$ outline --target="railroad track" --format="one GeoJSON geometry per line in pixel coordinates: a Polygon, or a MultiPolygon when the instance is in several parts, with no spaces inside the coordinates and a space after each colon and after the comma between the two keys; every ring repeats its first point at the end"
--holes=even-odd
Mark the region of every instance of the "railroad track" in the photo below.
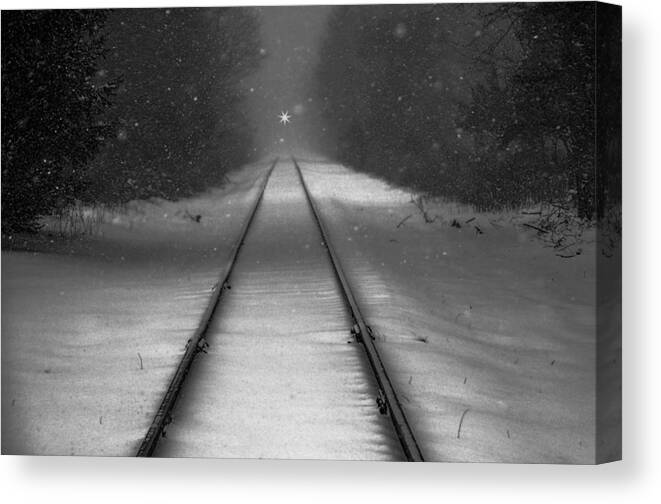
{"type": "MultiPolygon", "coordinates": [[[[320,235],[339,288],[341,296],[353,326],[351,331],[355,339],[362,347],[377,389],[376,406],[382,414],[388,416],[405,461],[424,461],[422,454],[374,341],[372,333],[363,317],[347,276],[343,269],[339,258],[334,248],[322,215],[310,193],[304,177],[296,159],[291,159],[320,235]]],[[[278,163],[277,158],[262,181],[259,193],[232,251],[229,262],[224,268],[199,326],[189,342],[184,355],[174,375],[151,425],[138,451],[137,456],[152,456],[171,419],[172,412],[185,380],[196,356],[206,346],[206,337],[220,301],[222,292],[229,279],[240,251],[262,200],[268,182],[274,169],[278,163]]]]}
{"type": "Polygon", "coordinates": [[[424,461],[421,451],[405,416],[403,409],[383,363],[374,342],[372,332],[364,320],[338,256],[333,247],[331,239],[320,213],[311,195],[296,159],[292,158],[308,201],[312,210],[321,233],[336,276],[341,286],[342,293],[354,322],[353,334],[363,347],[380,390],[378,405],[385,413],[389,414],[395,431],[407,460],[420,462],[424,461]]]}
{"type": "Polygon", "coordinates": [[[268,181],[279,159],[275,158],[261,183],[258,195],[241,230],[240,234],[231,251],[229,260],[219,275],[218,281],[196,331],[188,341],[185,352],[170,383],[154,418],[139,448],[136,457],[150,457],[153,453],[160,438],[163,434],[165,428],[171,420],[170,415],[191,366],[196,355],[205,348],[205,336],[220,300],[221,295],[225,287],[236,262],[237,257],[262,199],[268,181]]]}

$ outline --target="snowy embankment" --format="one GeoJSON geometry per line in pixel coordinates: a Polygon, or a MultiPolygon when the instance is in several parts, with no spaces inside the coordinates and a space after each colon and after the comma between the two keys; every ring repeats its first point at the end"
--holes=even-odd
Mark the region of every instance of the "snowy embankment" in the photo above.
{"type": "Polygon", "coordinates": [[[595,288],[595,244],[585,239],[582,255],[569,259],[556,256],[552,249],[543,247],[532,229],[523,227],[508,216],[478,214],[452,204],[427,204],[429,224],[411,200],[411,194],[340,166],[318,162],[300,162],[304,175],[320,207],[369,323],[376,329],[378,345],[427,460],[574,463],[594,463],[595,447],[595,288]],[[449,225],[456,218],[460,228],[449,225]]]}
{"type": "Polygon", "coordinates": [[[178,203],[159,200],[132,203],[102,223],[96,236],[69,240],[57,239],[35,246],[45,252],[2,251],[2,454],[133,455],[147,430],[178,361],[207,304],[212,289],[258,190],[258,182],[269,166],[260,163],[229,175],[231,182],[225,187],[178,203]]]}

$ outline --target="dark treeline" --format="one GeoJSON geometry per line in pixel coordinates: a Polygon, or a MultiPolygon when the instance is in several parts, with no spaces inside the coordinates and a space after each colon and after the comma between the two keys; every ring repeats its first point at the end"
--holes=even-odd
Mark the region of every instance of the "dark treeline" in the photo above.
{"type": "MultiPolygon", "coordinates": [[[[511,208],[535,202],[556,202],[572,206],[581,217],[591,218],[619,199],[619,191],[611,190],[611,202],[595,198],[595,3],[581,3],[453,5],[338,6],[331,15],[317,73],[317,95],[324,105],[322,114],[328,133],[321,148],[342,161],[408,187],[472,204],[481,209],[511,208]]],[[[619,155],[619,104],[618,85],[609,86],[608,74],[601,76],[604,92],[600,96],[600,122],[614,125],[610,154],[599,162],[617,164],[619,155]]],[[[620,42],[619,25],[614,25],[601,46],[602,57],[612,56],[609,71],[615,85],[621,66],[615,54],[620,42]]]]}
{"type": "Polygon", "coordinates": [[[2,232],[35,228],[38,216],[68,206],[85,188],[84,168],[95,153],[103,139],[112,134],[112,126],[99,119],[108,105],[116,84],[108,80],[98,85],[95,81],[97,62],[104,53],[104,40],[101,30],[106,14],[100,11],[2,11],[2,232]]]}
{"type": "Polygon", "coordinates": [[[130,9],[86,11],[24,11],[2,12],[2,232],[37,229],[39,216],[64,210],[75,201],[112,204],[152,196],[177,198],[222,182],[225,171],[245,161],[252,151],[251,134],[242,111],[238,81],[258,65],[259,56],[258,21],[247,9],[220,8],[216,9],[130,9]]]}
{"type": "Polygon", "coordinates": [[[158,196],[169,198],[182,196],[219,183],[227,169],[245,160],[252,146],[237,84],[259,62],[258,26],[254,17],[241,9],[192,9],[145,9],[112,11],[107,19],[108,49],[101,71],[110,78],[122,78],[107,117],[118,126],[116,135],[107,142],[92,166],[94,188],[90,195],[96,200],[158,196]]]}

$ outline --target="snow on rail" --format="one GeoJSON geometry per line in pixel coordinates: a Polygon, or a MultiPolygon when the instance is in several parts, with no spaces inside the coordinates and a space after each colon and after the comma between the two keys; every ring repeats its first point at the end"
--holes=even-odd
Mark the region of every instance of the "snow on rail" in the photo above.
{"type": "Polygon", "coordinates": [[[342,289],[346,301],[356,325],[354,331],[357,340],[361,342],[365,351],[372,370],[379,386],[381,396],[376,400],[380,408],[389,413],[393,426],[399,439],[407,461],[423,462],[424,458],[410,426],[376,347],[373,341],[373,337],[363,318],[350,286],[344,273],[339,259],[334,250],[320,214],[310,194],[299,166],[296,159],[292,157],[295,166],[301,183],[322,235],[335,272],[342,289]]]}
{"type": "Polygon", "coordinates": [[[203,349],[205,344],[204,338],[219,301],[222,291],[236,261],[237,256],[256,213],[263,196],[264,191],[271,174],[278,161],[276,157],[262,181],[258,195],[248,217],[245,222],[238,239],[234,245],[228,262],[224,267],[197,329],[189,340],[184,354],[171,381],[149,429],[138,450],[136,457],[148,457],[152,455],[164,430],[165,426],[170,422],[170,415],[189,369],[197,353],[203,349]]]}

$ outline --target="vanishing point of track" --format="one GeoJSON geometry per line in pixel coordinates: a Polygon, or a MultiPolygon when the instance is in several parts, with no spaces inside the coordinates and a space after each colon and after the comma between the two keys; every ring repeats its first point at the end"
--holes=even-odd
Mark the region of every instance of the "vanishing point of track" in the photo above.
{"type": "MultiPolygon", "coordinates": [[[[405,457],[407,461],[424,461],[423,457],[375,344],[371,330],[364,320],[348,279],[333,246],[322,216],[309,191],[302,173],[296,159],[292,158],[300,182],[320,233],[347,309],[353,323],[352,334],[363,348],[378,389],[377,404],[381,412],[388,415],[405,457]]],[[[275,159],[261,182],[258,194],[231,252],[229,261],[224,267],[197,329],[188,342],[185,352],[169,385],[150,427],[139,448],[137,456],[148,457],[153,454],[166,427],[171,420],[171,414],[188,373],[198,352],[202,351],[206,344],[205,337],[218,306],[223,292],[261,201],[269,179],[279,159],[275,159]]]]}

